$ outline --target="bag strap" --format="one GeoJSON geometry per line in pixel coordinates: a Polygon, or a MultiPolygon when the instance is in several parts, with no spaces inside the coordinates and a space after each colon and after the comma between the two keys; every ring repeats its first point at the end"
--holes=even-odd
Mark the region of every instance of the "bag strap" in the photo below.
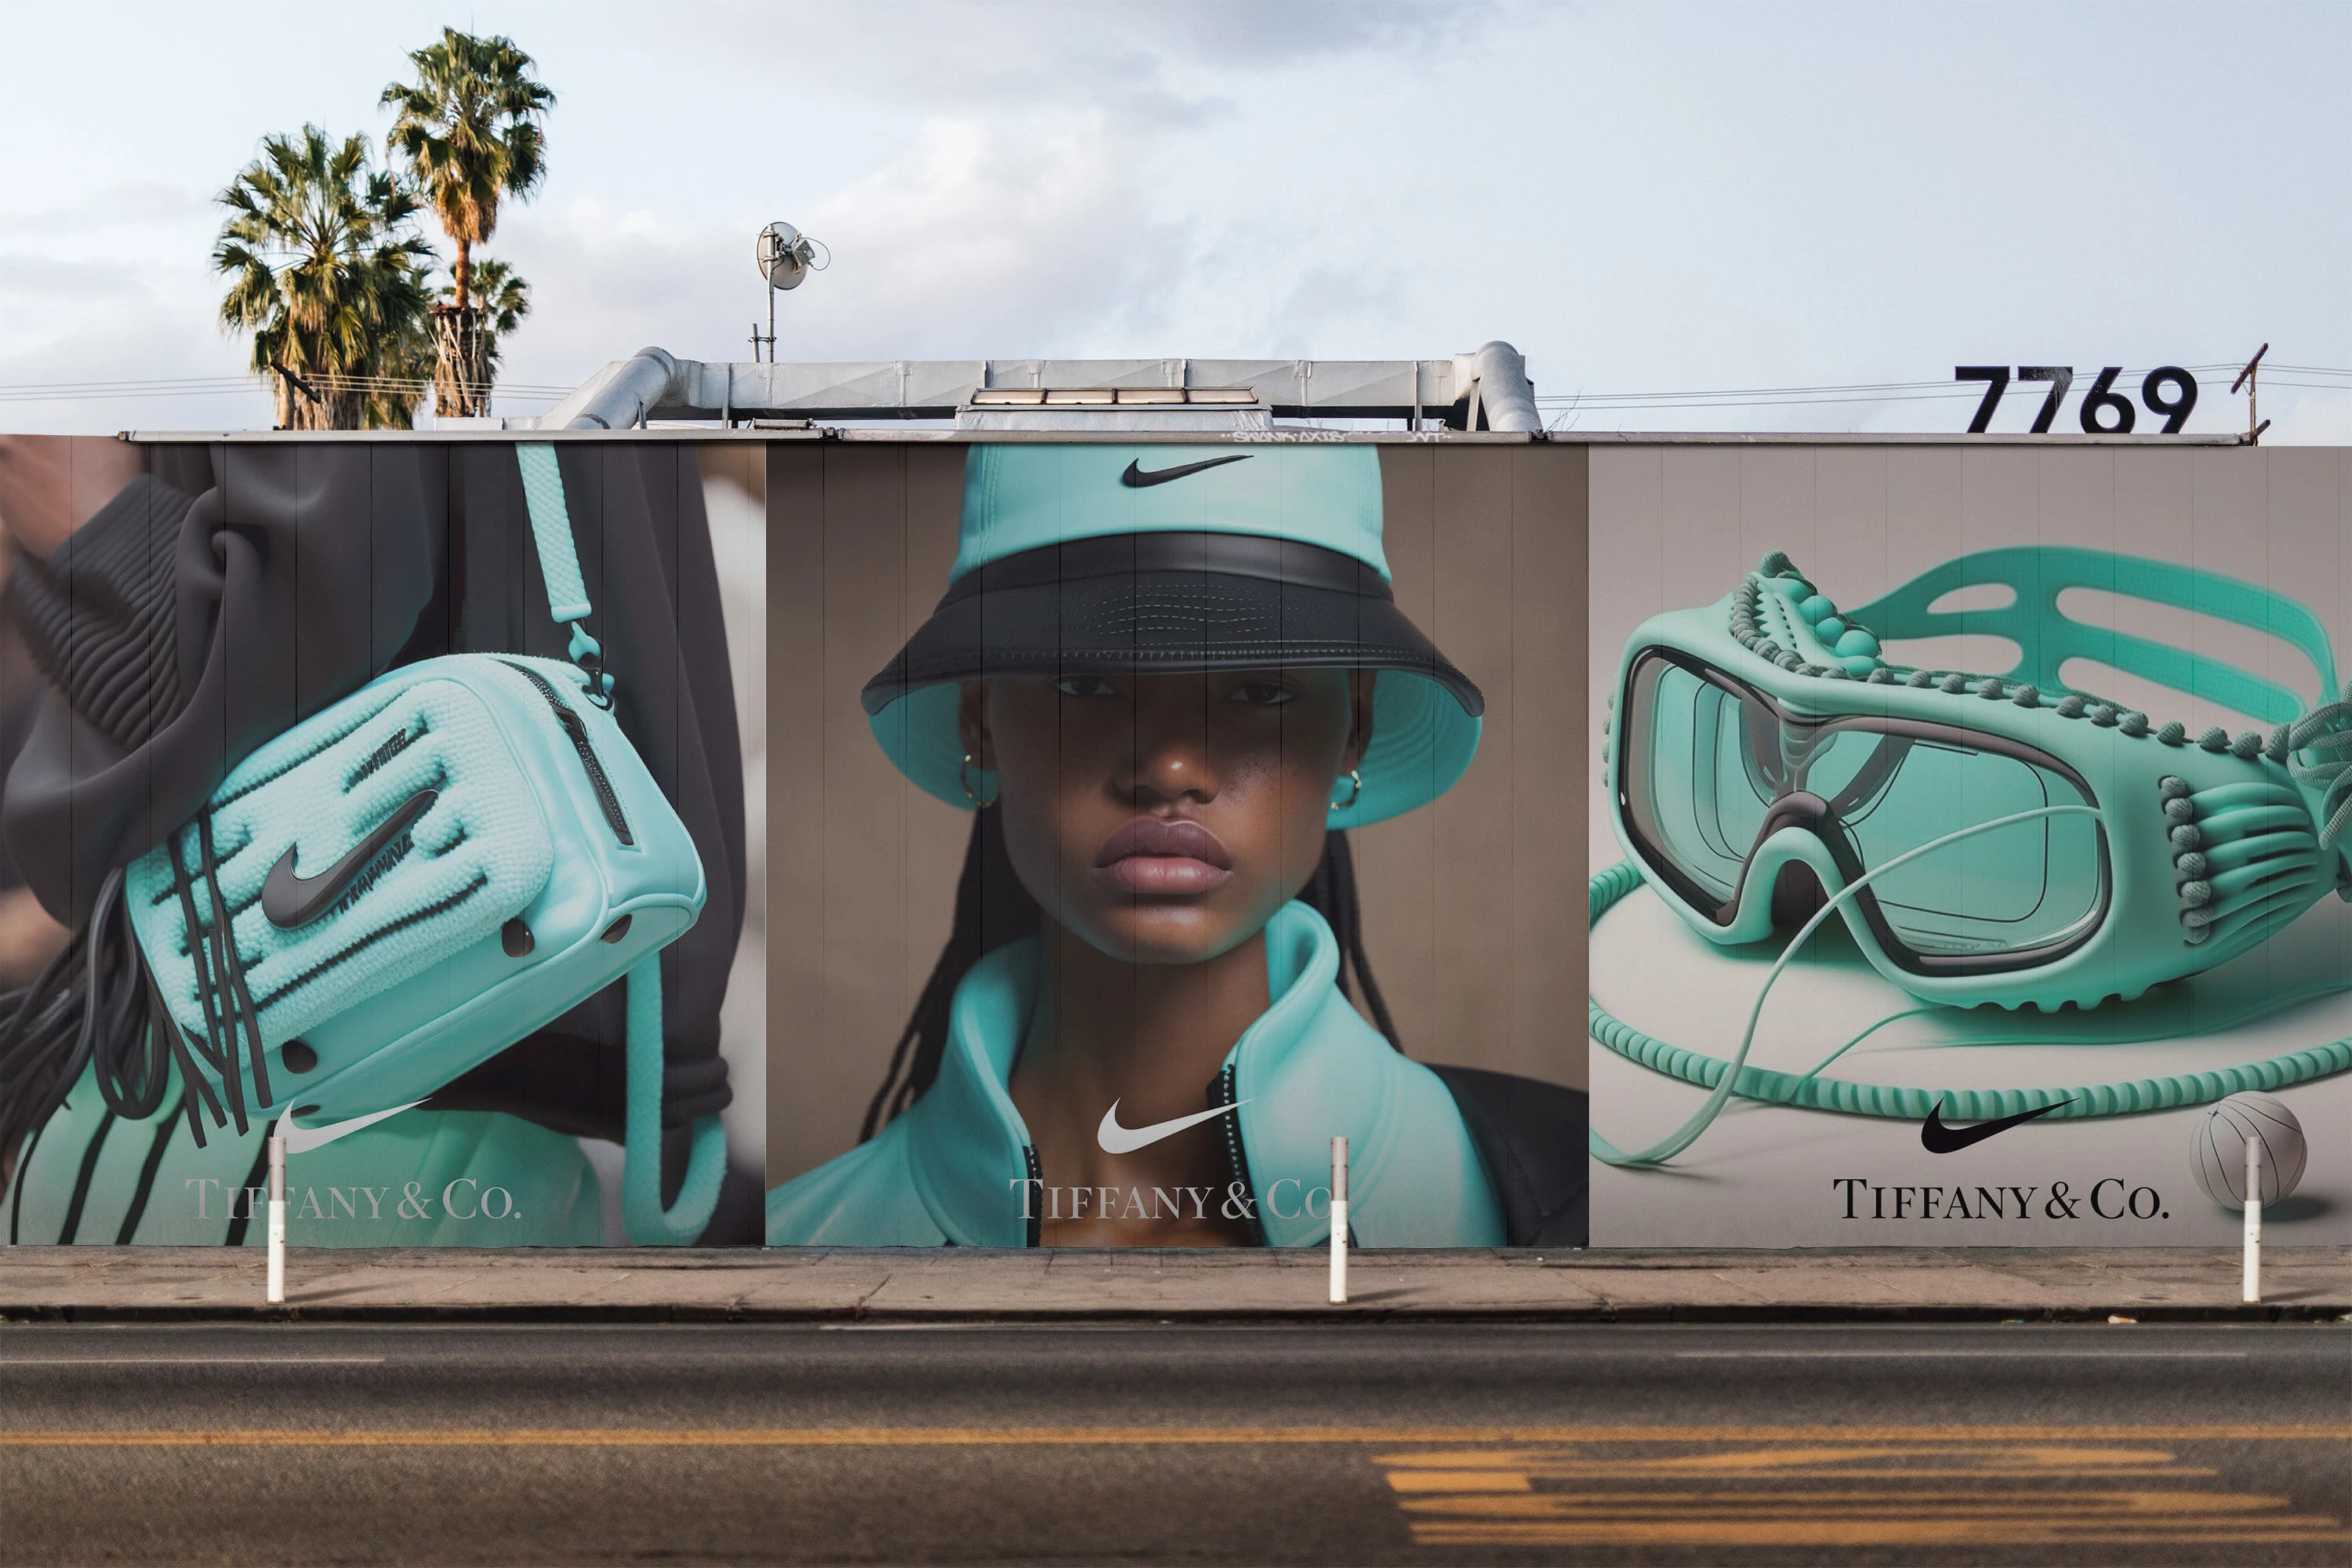
{"type": "Polygon", "coordinates": [[[661,1200],[662,1105],[666,1069],[659,952],[647,954],[626,977],[626,1110],[623,1201],[624,1225],[632,1242],[638,1245],[682,1245],[695,1242],[709,1226],[716,1207],[726,1166],[726,1142],[721,1118],[716,1112],[696,1118],[691,1124],[691,1152],[675,1204],[666,1208],[661,1200]]]}
{"type": "Polygon", "coordinates": [[[604,670],[600,644],[587,632],[583,622],[593,608],[581,573],[558,460],[552,443],[517,443],[515,450],[537,554],[546,592],[551,618],[572,631],[568,654],[590,679],[583,689],[598,707],[612,707],[613,677],[604,670]]]}
{"type": "MultiPolygon", "coordinates": [[[[674,1205],[664,1206],[661,1197],[662,1110],[667,1072],[659,952],[649,953],[626,977],[626,1101],[623,1202],[625,1226],[632,1241],[640,1245],[690,1244],[707,1228],[716,1206],[727,1161],[723,1123],[715,1113],[693,1121],[688,1167],[674,1205]]],[[[603,668],[601,647],[583,624],[592,608],[579,565],[556,450],[551,443],[518,443],[515,449],[551,619],[572,628],[570,656],[590,679],[583,689],[601,708],[612,707],[613,679],[603,668]]]]}
{"type": "Polygon", "coordinates": [[[2220,658],[2075,619],[2059,602],[2069,589],[2084,588],[2179,608],[2242,626],[2285,642],[2307,660],[2317,676],[2318,703],[2327,703],[2336,692],[2336,674],[2326,628],[2305,605],[2254,584],[2164,561],[2075,547],[2017,546],[1979,552],[1946,562],[1877,600],[1845,612],[1845,619],[1886,641],[1978,633],[2004,637],[2019,645],[2022,657],[2007,676],[2034,684],[2045,695],[2074,690],[2060,671],[2070,658],[2089,659],[2273,724],[2294,722],[2311,709],[2294,689],[2220,658]],[[1930,606],[1956,589],[1988,584],[2007,586],[2014,597],[1999,608],[1937,612],[1930,606]]]}

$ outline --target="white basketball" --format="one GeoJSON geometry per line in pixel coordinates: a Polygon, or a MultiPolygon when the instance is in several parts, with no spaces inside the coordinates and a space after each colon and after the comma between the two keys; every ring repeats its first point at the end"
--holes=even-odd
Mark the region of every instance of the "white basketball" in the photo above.
{"type": "Polygon", "coordinates": [[[2293,1192],[2305,1171],[2307,1150],[2304,1132],[2294,1112],[2276,1098],[2245,1090],[2207,1106],[2195,1125],[2191,1153],[2194,1176],[2206,1194],[2224,1208],[2243,1209],[2246,1202],[2246,1151],[2250,1139],[2261,1145],[2261,1201],[2265,1206],[2276,1204],[2293,1192]]]}

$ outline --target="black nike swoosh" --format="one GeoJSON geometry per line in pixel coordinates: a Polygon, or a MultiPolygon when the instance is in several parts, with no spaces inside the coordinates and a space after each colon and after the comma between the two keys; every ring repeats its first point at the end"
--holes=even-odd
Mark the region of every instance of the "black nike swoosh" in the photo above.
{"type": "Polygon", "coordinates": [[[1948,1128],[1940,1121],[1941,1099],[1921,1125],[1921,1142],[1924,1148],[1934,1153],[1948,1153],[1959,1151],[2009,1129],[2047,1114],[2072,1102],[2072,1098],[2014,1115],[1958,1129],[1948,1128]]]}
{"type": "Polygon", "coordinates": [[[1119,477],[1119,483],[1129,488],[1144,488],[1163,483],[1210,468],[1246,459],[1255,454],[1244,453],[1196,462],[1149,472],[1139,469],[1139,459],[1131,462],[1119,477]]]}
{"type": "Polygon", "coordinates": [[[438,791],[427,788],[409,798],[360,843],[326,871],[312,878],[299,877],[295,871],[297,849],[290,845],[269,872],[259,901],[264,916],[280,929],[294,929],[318,918],[334,904],[343,889],[435,803],[438,791]]]}

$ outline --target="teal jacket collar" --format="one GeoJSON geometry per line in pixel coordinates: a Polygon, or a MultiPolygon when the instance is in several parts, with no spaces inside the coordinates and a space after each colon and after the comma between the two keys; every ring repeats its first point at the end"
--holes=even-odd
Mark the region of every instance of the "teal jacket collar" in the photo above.
{"type": "MultiPolygon", "coordinates": [[[[1255,1217],[1269,1246],[1307,1246],[1327,1239],[1329,1138],[1350,1138],[1350,1226],[1366,1246],[1496,1246],[1505,1240],[1500,1209],[1450,1094],[1435,1075],[1393,1050],[1338,991],[1339,947],[1320,914],[1294,901],[1270,921],[1265,932],[1271,1005],[1227,1055],[1246,1185],[1219,1193],[1255,1217]]],[[[1023,1199],[1031,1141],[1007,1086],[1036,1002],[1039,960],[1035,941],[1012,942],[982,959],[957,987],[940,1075],[919,1102],[869,1143],[779,1188],[770,1195],[770,1241],[876,1245],[937,1237],[961,1245],[1018,1247],[1028,1242],[1023,1199]]]]}

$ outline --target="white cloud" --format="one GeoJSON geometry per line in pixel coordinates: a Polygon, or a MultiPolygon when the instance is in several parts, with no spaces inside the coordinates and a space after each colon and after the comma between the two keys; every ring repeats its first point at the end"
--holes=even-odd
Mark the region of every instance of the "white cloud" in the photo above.
{"type": "MultiPolygon", "coordinates": [[[[2340,284],[2352,224],[2331,153],[2352,134],[2340,74],[2352,11],[2147,12],[2127,28],[2099,12],[1821,5],[1801,19],[1738,5],[1076,4],[703,5],[646,18],[616,0],[488,0],[474,23],[517,37],[557,90],[549,184],[536,204],[510,206],[490,247],[533,283],[538,305],[507,358],[515,379],[565,385],[646,342],[702,358],[739,357],[765,301],[750,247],[763,221],[789,218],[832,246],[835,267],[779,303],[780,351],[797,359],[1265,353],[1342,357],[1450,353],[1501,335],[1525,349],[1545,393],[1933,379],[1957,363],[2217,363],[2269,337],[2300,363],[2352,364],[2352,301],[2340,284]],[[2243,128],[2151,104],[2246,103],[2243,128]]],[[[58,69],[0,100],[0,145],[47,145],[58,124],[79,123],[71,157],[16,165],[0,184],[0,378],[68,362],[100,375],[242,362],[215,330],[211,196],[270,131],[383,126],[373,96],[426,27],[403,16],[285,5],[269,26],[236,30],[133,0],[131,15],[42,12],[28,38],[58,69]],[[189,90],[234,72],[234,92],[189,90]]],[[[1966,402],[1585,414],[1581,427],[1958,428],[1966,402]]],[[[2319,393],[2279,416],[2273,439],[2329,428],[2350,395],[2319,393]]],[[[2192,429],[2231,424],[2210,390],[2192,429]]],[[[93,428],[131,421],[84,408],[93,428]]]]}
{"type": "MultiPolygon", "coordinates": [[[[789,216],[831,251],[831,266],[778,300],[778,331],[785,357],[840,359],[1083,353],[1117,336],[1171,331],[1160,305],[1188,264],[1181,235],[1147,214],[1136,185],[1133,149],[1094,111],[991,119],[938,117],[919,124],[901,155],[789,216]]],[[[498,249],[512,255],[537,290],[533,320],[518,335],[508,361],[522,380],[565,381],[646,342],[705,358],[748,357],[748,323],[765,310],[765,290],[751,263],[753,226],[650,211],[617,214],[598,200],[580,199],[560,214],[525,208],[502,225],[498,249]]]]}

